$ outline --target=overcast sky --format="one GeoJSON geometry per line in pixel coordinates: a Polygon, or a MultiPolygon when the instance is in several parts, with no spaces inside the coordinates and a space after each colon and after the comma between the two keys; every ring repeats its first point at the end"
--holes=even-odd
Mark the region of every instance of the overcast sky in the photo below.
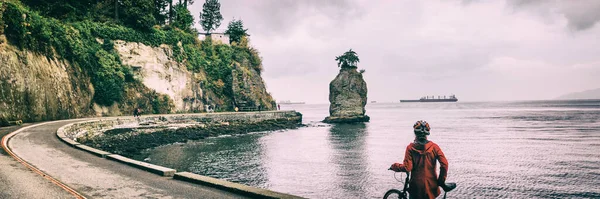
{"type": "MultiPolygon", "coordinates": [[[[417,99],[425,95],[443,95],[456,94],[460,101],[534,100],[551,99],[567,93],[599,88],[600,84],[600,0],[559,1],[545,0],[498,0],[494,1],[460,0],[403,1],[396,0],[221,0],[221,11],[225,19],[219,29],[225,29],[231,18],[242,19],[250,34],[251,45],[260,51],[264,67],[263,77],[268,89],[277,101],[283,100],[302,101],[309,103],[328,103],[328,84],[339,72],[334,57],[352,48],[360,57],[359,69],[366,69],[364,76],[368,86],[368,101],[397,102],[401,99],[417,99]]],[[[204,0],[196,0],[191,10],[197,21],[204,0]]]]}

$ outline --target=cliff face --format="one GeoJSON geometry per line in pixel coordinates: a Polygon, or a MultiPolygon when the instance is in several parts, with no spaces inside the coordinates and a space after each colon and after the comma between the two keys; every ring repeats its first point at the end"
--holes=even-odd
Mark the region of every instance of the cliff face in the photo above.
{"type": "Polygon", "coordinates": [[[265,83],[258,72],[252,68],[248,67],[248,63],[234,63],[231,72],[231,89],[233,93],[232,100],[227,96],[219,95],[207,88],[202,88],[201,82],[208,80],[203,70],[196,73],[192,72],[187,69],[185,64],[175,61],[172,47],[164,44],[157,47],[148,46],[141,43],[116,40],[114,44],[123,65],[131,67],[136,79],[141,81],[144,86],[161,94],[167,95],[174,102],[174,108],[173,112],[196,112],[205,111],[205,105],[217,106],[221,108],[231,106],[226,102],[231,102],[239,107],[254,108],[260,103],[263,110],[273,110],[275,106],[274,101],[266,89],[265,83]]]}
{"type": "Polygon", "coordinates": [[[159,112],[205,112],[205,104],[223,107],[228,106],[224,101],[232,101],[242,106],[249,104],[253,107],[258,104],[262,104],[263,109],[270,110],[274,109],[273,100],[267,91],[263,80],[256,71],[244,66],[237,64],[232,71],[232,79],[233,100],[226,96],[217,95],[209,90],[202,88],[200,83],[207,78],[203,73],[193,73],[187,70],[184,64],[172,60],[172,48],[167,45],[153,47],[134,42],[115,41],[115,50],[119,53],[120,59],[123,65],[131,68],[135,79],[141,83],[127,83],[123,101],[117,102],[111,106],[101,106],[93,102],[94,85],[90,83],[90,77],[79,67],[67,61],[54,57],[47,57],[43,55],[25,50],[20,50],[4,41],[0,45],[0,97],[0,120],[5,121],[21,120],[28,121],[38,121],[62,119],[90,116],[113,116],[130,114],[135,107],[142,107],[146,113],[159,112]],[[163,100],[159,103],[172,103],[174,107],[153,111],[153,105],[156,100],[163,100]]]}
{"type": "Polygon", "coordinates": [[[253,107],[260,104],[262,110],[274,110],[276,105],[270,94],[267,92],[266,87],[263,80],[260,76],[255,70],[236,64],[233,71],[232,78],[233,78],[232,89],[234,94],[234,98],[237,105],[243,107],[253,107]]]}
{"type": "MultiPolygon", "coordinates": [[[[221,106],[228,106],[224,103],[226,96],[219,96],[209,91],[206,96],[199,82],[205,79],[203,73],[193,73],[187,70],[183,64],[172,60],[172,51],[170,46],[151,47],[140,43],[133,42],[115,41],[115,48],[119,54],[123,65],[131,68],[135,77],[141,84],[132,83],[126,86],[125,93],[125,99],[110,106],[101,106],[93,102],[94,87],[90,82],[90,78],[77,66],[67,61],[56,58],[52,58],[25,50],[20,50],[4,42],[0,46],[0,96],[0,120],[9,120],[40,121],[82,117],[87,116],[110,116],[128,114],[136,107],[152,107],[154,95],[163,95],[169,98],[160,98],[173,104],[173,108],[158,112],[205,112],[205,104],[221,106]]],[[[264,82],[258,73],[253,70],[238,64],[232,71],[234,99],[227,99],[241,105],[249,104],[253,107],[258,104],[262,104],[263,109],[271,110],[274,106],[272,97],[266,90],[264,82]]],[[[146,111],[151,113],[152,109],[146,111]]]]}
{"type": "Polygon", "coordinates": [[[260,103],[263,110],[273,110],[275,106],[274,101],[271,96],[267,91],[263,80],[258,72],[250,67],[248,63],[234,63],[231,72],[231,88],[224,88],[225,91],[229,89],[234,93],[232,97],[222,95],[216,93],[208,88],[204,88],[200,83],[208,81],[205,70],[201,70],[195,73],[188,70],[185,64],[174,60],[173,50],[171,46],[162,44],[158,47],[152,47],[140,43],[117,40],[114,43],[123,65],[131,67],[136,79],[141,81],[144,86],[161,94],[167,95],[174,102],[174,108],[173,112],[196,112],[205,111],[205,105],[210,105],[227,111],[227,107],[233,107],[234,104],[239,107],[254,108],[260,103]]]}
{"type": "Polygon", "coordinates": [[[5,43],[0,45],[0,120],[13,120],[36,121],[62,119],[80,117],[93,114],[93,110],[90,109],[93,93],[93,87],[90,86],[89,77],[77,67],[72,67],[69,62],[55,58],[49,58],[45,56],[27,51],[22,51],[5,43]]]}
{"type": "Polygon", "coordinates": [[[177,29],[157,27],[144,32],[114,24],[99,23],[87,21],[64,23],[60,20],[44,17],[17,2],[0,3],[0,127],[10,121],[21,120],[28,122],[94,116],[131,115],[134,108],[141,108],[144,113],[205,112],[205,105],[211,105],[214,111],[232,111],[236,107],[255,107],[260,104],[263,110],[274,110],[274,101],[266,89],[260,74],[262,67],[258,52],[246,43],[232,46],[199,41],[195,35],[177,29]]]}
{"type": "Polygon", "coordinates": [[[330,84],[330,92],[329,96],[330,106],[329,110],[331,115],[325,119],[324,122],[333,123],[339,123],[360,122],[369,121],[369,117],[365,115],[365,106],[367,102],[367,85],[363,78],[362,74],[355,70],[357,68],[342,68],[337,76],[330,84]]]}
{"type": "MultiPolygon", "coordinates": [[[[140,107],[146,108],[146,112],[152,113],[154,108],[159,106],[151,104],[168,104],[170,100],[139,83],[130,83],[125,86],[125,96],[123,100],[110,106],[100,106],[93,101],[94,91],[94,86],[90,81],[90,77],[77,65],[55,57],[49,57],[26,50],[20,50],[4,42],[0,47],[0,96],[0,125],[8,121],[21,120],[28,122],[63,119],[91,116],[112,116],[132,113],[133,108],[140,107]]],[[[166,106],[168,110],[156,110],[164,113],[172,111],[166,106]]],[[[0,38],[5,38],[2,34],[0,38]]]]}
{"type": "Polygon", "coordinates": [[[158,47],[147,46],[141,43],[133,42],[127,42],[120,40],[114,41],[114,46],[119,54],[122,64],[131,68],[134,74],[134,78],[142,82],[144,86],[161,94],[167,95],[174,103],[174,111],[179,112],[191,112],[205,109],[202,101],[203,95],[203,91],[198,83],[198,79],[192,73],[187,70],[185,65],[175,61],[171,58],[173,54],[172,47],[163,44],[158,47]]]}

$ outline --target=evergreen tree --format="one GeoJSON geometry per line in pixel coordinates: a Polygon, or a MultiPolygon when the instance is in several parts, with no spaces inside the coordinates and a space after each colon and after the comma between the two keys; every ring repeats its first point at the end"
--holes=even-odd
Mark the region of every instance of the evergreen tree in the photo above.
{"type": "Polygon", "coordinates": [[[59,19],[64,20],[74,21],[83,19],[89,16],[90,9],[92,9],[97,2],[96,0],[76,0],[78,1],[70,0],[22,0],[22,2],[28,5],[35,10],[39,11],[43,15],[48,16],[59,19]]]}
{"type": "Polygon", "coordinates": [[[168,17],[167,7],[168,5],[168,1],[171,1],[169,0],[154,0],[154,4],[153,15],[158,25],[159,24],[165,24],[166,21],[168,17]]]}
{"type": "Polygon", "coordinates": [[[345,68],[357,68],[357,64],[359,61],[359,59],[356,53],[351,48],[350,50],[346,52],[340,56],[336,56],[335,60],[338,61],[338,67],[345,68]]]}
{"type": "Polygon", "coordinates": [[[154,15],[154,0],[119,0],[121,4],[119,13],[122,17],[121,23],[126,26],[134,28],[140,30],[150,30],[153,25],[157,24],[154,15]]]}
{"type": "Polygon", "coordinates": [[[192,5],[194,2],[194,0],[184,0],[183,4],[186,9],[187,9],[188,4],[189,5],[192,5]]]}
{"type": "Polygon", "coordinates": [[[201,13],[200,14],[200,20],[199,22],[203,29],[204,30],[205,30],[207,35],[210,34],[211,29],[212,30],[216,30],[221,24],[221,20],[222,22],[223,18],[220,12],[220,2],[217,0],[206,0],[206,1],[203,5],[203,9],[201,13]]]}
{"type": "Polygon", "coordinates": [[[73,21],[89,20],[103,22],[110,22],[120,24],[140,30],[149,30],[153,25],[160,24],[164,24],[166,18],[165,14],[167,4],[169,0],[22,0],[22,2],[43,15],[52,17],[60,20],[73,21]]]}
{"type": "Polygon", "coordinates": [[[177,3],[179,4],[175,5],[174,12],[174,17],[173,21],[171,25],[174,27],[178,28],[187,32],[191,32],[191,27],[194,23],[194,19],[189,10],[185,8],[185,6],[181,4],[177,3]]]}
{"type": "Polygon", "coordinates": [[[237,20],[233,19],[228,25],[227,29],[225,33],[228,34],[229,34],[230,42],[230,43],[237,42],[235,43],[240,43],[242,37],[245,36],[249,36],[249,34],[247,34],[247,30],[249,29],[244,29],[242,20],[237,20]]]}

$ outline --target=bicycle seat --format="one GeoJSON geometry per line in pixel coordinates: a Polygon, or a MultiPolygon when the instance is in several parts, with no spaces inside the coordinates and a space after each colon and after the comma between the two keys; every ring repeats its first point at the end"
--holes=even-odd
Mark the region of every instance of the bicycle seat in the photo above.
{"type": "Polygon", "coordinates": [[[449,182],[451,183],[446,183],[441,186],[442,188],[445,192],[449,192],[456,188],[457,184],[455,183],[449,182]]]}

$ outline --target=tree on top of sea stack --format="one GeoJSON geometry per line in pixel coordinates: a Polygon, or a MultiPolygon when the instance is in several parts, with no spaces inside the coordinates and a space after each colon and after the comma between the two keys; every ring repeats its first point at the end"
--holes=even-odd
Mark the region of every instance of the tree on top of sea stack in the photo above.
{"type": "Polygon", "coordinates": [[[345,68],[357,68],[357,63],[360,62],[360,61],[356,52],[351,49],[350,50],[339,56],[336,56],[335,60],[338,61],[338,67],[345,68]]]}

